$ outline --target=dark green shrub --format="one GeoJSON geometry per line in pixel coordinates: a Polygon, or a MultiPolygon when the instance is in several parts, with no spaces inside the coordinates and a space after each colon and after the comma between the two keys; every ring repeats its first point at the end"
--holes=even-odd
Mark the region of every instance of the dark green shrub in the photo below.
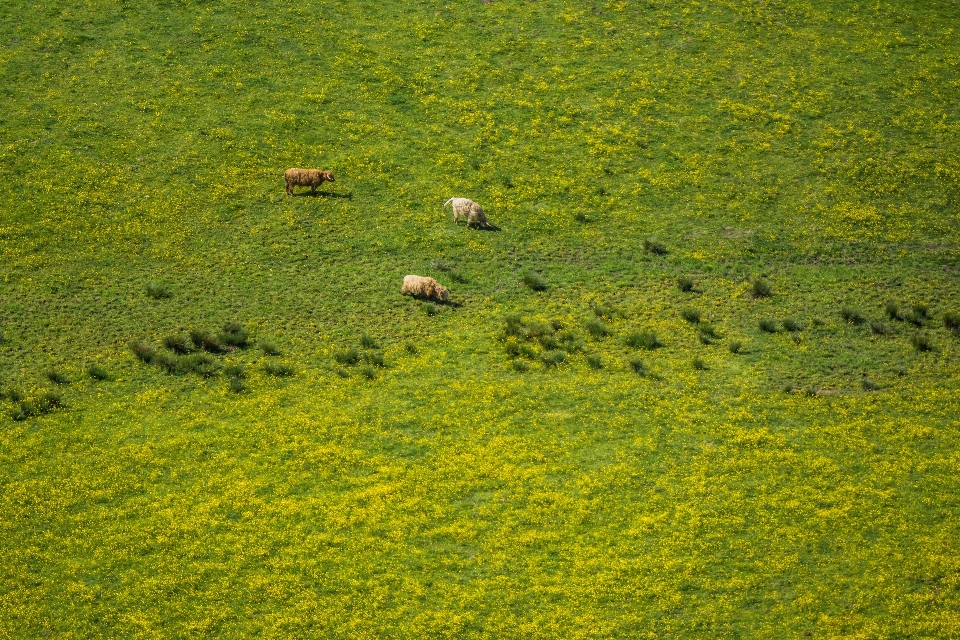
{"type": "Polygon", "coordinates": [[[914,312],[908,312],[904,317],[905,320],[918,328],[923,328],[926,318],[914,312]]]}
{"type": "Polygon", "coordinates": [[[891,332],[890,327],[881,322],[877,321],[871,321],[869,326],[872,332],[877,335],[886,335],[891,332]]]}
{"type": "MultiPolygon", "coordinates": [[[[219,370],[219,366],[216,362],[213,357],[205,353],[193,353],[180,357],[177,361],[177,368],[180,372],[187,373],[209,374],[211,367],[215,367],[219,370]]],[[[204,376],[209,378],[209,375],[204,376]]]]}
{"type": "Polygon", "coordinates": [[[371,351],[366,353],[364,357],[367,362],[371,365],[382,368],[385,368],[386,366],[383,353],[378,351],[371,351]]]}
{"type": "Polygon", "coordinates": [[[376,339],[368,335],[364,334],[361,338],[361,346],[366,349],[378,349],[379,345],[376,339]]]}
{"type": "Polygon", "coordinates": [[[864,391],[875,391],[880,389],[880,385],[865,376],[860,383],[864,391]]]}
{"type": "Polygon", "coordinates": [[[552,330],[556,332],[561,331],[564,327],[563,323],[558,319],[552,319],[549,324],[552,330]]]}
{"type": "Polygon", "coordinates": [[[244,348],[248,346],[249,342],[249,334],[240,323],[234,322],[230,322],[225,325],[219,336],[219,342],[223,345],[238,348],[244,348]]]}
{"type": "Polygon", "coordinates": [[[808,385],[802,389],[802,392],[809,397],[814,397],[818,395],[820,390],[817,386],[813,385],[808,385]]]}
{"type": "Polygon", "coordinates": [[[167,352],[160,352],[154,357],[152,362],[169,374],[177,374],[182,373],[182,371],[179,360],[175,355],[167,352]]]}
{"type": "Polygon", "coordinates": [[[929,309],[925,304],[920,303],[913,305],[912,310],[914,315],[924,320],[928,320],[930,318],[929,309]]]}
{"type": "Polygon", "coordinates": [[[721,336],[713,325],[705,323],[699,326],[698,331],[703,335],[705,335],[711,338],[720,338],[721,336]]]}
{"type": "Polygon", "coordinates": [[[336,362],[342,365],[354,365],[358,363],[360,359],[360,354],[356,349],[351,347],[351,348],[333,353],[336,362]]]}
{"type": "Polygon", "coordinates": [[[275,356],[280,355],[281,352],[277,345],[272,341],[260,341],[259,344],[260,349],[265,355],[270,356],[275,356]]]}
{"type": "Polygon", "coordinates": [[[759,327],[763,332],[770,333],[777,333],[778,327],[776,321],[772,319],[768,318],[764,318],[759,321],[759,327]]]}
{"type": "Polygon", "coordinates": [[[436,259],[431,262],[431,267],[438,271],[445,272],[450,272],[453,268],[453,264],[449,263],[442,259],[436,259]]]}
{"type": "Polygon", "coordinates": [[[50,382],[60,385],[65,385],[70,383],[70,378],[66,374],[59,370],[51,370],[47,372],[46,376],[50,382]]]}
{"type": "Polygon", "coordinates": [[[10,342],[10,339],[8,335],[4,331],[0,330],[0,346],[4,345],[10,342]]]}
{"type": "Polygon", "coordinates": [[[520,338],[526,338],[526,330],[522,319],[519,314],[510,314],[504,317],[504,335],[508,337],[513,336],[520,338]]]}
{"type": "Polygon", "coordinates": [[[684,308],[680,313],[681,317],[686,321],[692,324],[698,324],[701,320],[701,315],[700,311],[695,309],[689,308],[684,308]]]}
{"type": "Polygon", "coordinates": [[[544,350],[555,350],[560,348],[560,344],[555,335],[551,334],[548,334],[539,336],[538,340],[544,350]]]}
{"type": "Polygon", "coordinates": [[[589,220],[585,213],[581,212],[576,212],[573,216],[574,221],[583,224],[589,222],[589,220]]]}
{"type": "Polygon", "coordinates": [[[585,362],[590,368],[600,370],[603,366],[602,359],[600,355],[596,354],[587,354],[585,357],[585,362]]]}
{"type": "Polygon", "coordinates": [[[180,335],[171,335],[163,338],[162,342],[164,346],[178,354],[186,354],[192,352],[193,348],[188,339],[180,335]]]}
{"type": "Polygon", "coordinates": [[[738,341],[733,341],[728,344],[729,351],[733,354],[737,354],[741,353],[743,347],[742,342],[738,341]]]}
{"type": "Polygon", "coordinates": [[[646,367],[642,361],[638,358],[633,357],[628,360],[628,365],[631,371],[635,372],[634,373],[642,375],[646,373],[646,367]]]}
{"type": "Polygon", "coordinates": [[[548,287],[548,282],[539,275],[531,271],[527,271],[520,275],[522,282],[533,291],[545,291],[548,287]]]}
{"type": "Polygon", "coordinates": [[[411,342],[407,342],[404,346],[405,350],[410,354],[415,354],[419,353],[419,347],[415,343],[411,342]]]}
{"type": "Polygon", "coordinates": [[[528,359],[534,359],[536,356],[536,351],[529,345],[525,344],[521,344],[519,348],[519,356],[528,359]]]}
{"type": "Polygon", "coordinates": [[[557,367],[565,361],[567,356],[566,352],[558,350],[545,351],[541,356],[541,360],[546,367],[557,367]]]}
{"type": "Polygon", "coordinates": [[[153,299],[164,299],[172,297],[172,294],[167,285],[157,281],[154,281],[147,284],[146,289],[147,296],[153,299]]]}
{"type": "Polygon", "coordinates": [[[134,342],[130,345],[131,350],[138,359],[147,364],[152,363],[156,356],[155,350],[145,342],[140,341],[134,342]]]}
{"type": "Polygon", "coordinates": [[[199,330],[192,330],[190,333],[190,338],[195,347],[204,351],[211,353],[222,353],[223,347],[217,338],[207,332],[199,330]]]}
{"type": "Polygon", "coordinates": [[[706,364],[701,357],[695,357],[692,361],[692,365],[695,370],[706,370],[707,368],[706,364]]]}
{"type": "Polygon", "coordinates": [[[231,392],[238,394],[244,393],[247,389],[247,386],[243,379],[239,377],[230,377],[229,380],[229,388],[231,392]]]}
{"type": "Polygon", "coordinates": [[[336,374],[341,378],[348,378],[351,376],[350,375],[349,371],[343,368],[339,368],[336,370],[336,374]]]}
{"type": "Polygon", "coordinates": [[[945,328],[960,335],[960,313],[954,312],[945,312],[943,318],[945,328]]]}
{"type": "Polygon", "coordinates": [[[768,281],[762,278],[757,278],[752,282],[751,291],[754,298],[764,298],[771,297],[773,293],[772,287],[768,281]]]}
{"type": "Polygon", "coordinates": [[[924,333],[917,333],[911,338],[911,342],[915,349],[920,352],[928,352],[933,350],[933,345],[929,336],[924,333]]]}
{"type": "Polygon", "coordinates": [[[617,308],[611,305],[599,303],[592,303],[591,308],[592,312],[598,317],[604,319],[612,319],[620,314],[617,308]]]}
{"type": "Polygon", "coordinates": [[[27,400],[23,400],[14,409],[11,413],[12,419],[16,421],[22,421],[41,414],[39,408],[34,402],[27,400]]]}
{"type": "Polygon", "coordinates": [[[782,387],[782,391],[786,393],[792,393],[796,388],[793,384],[787,383],[782,387]]]}
{"type": "Polygon", "coordinates": [[[529,367],[527,363],[522,360],[513,360],[511,365],[515,371],[522,373],[528,371],[529,367]]]}
{"type": "Polygon", "coordinates": [[[520,355],[520,350],[521,344],[515,341],[508,341],[505,345],[505,351],[509,357],[516,357],[520,355]]]}
{"type": "Polygon", "coordinates": [[[840,309],[840,317],[846,322],[850,324],[859,325],[865,323],[866,320],[860,310],[849,306],[846,306],[840,309]]]}
{"type": "Polygon", "coordinates": [[[264,364],[264,371],[269,375],[276,377],[292,377],[295,373],[293,368],[287,365],[279,363],[271,363],[273,362],[264,364]]]}
{"type": "Polygon", "coordinates": [[[692,292],[694,289],[695,283],[693,279],[687,276],[683,276],[678,279],[678,288],[683,292],[692,292]]]}
{"type": "Polygon", "coordinates": [[[792,333],[797,332],[802,330],[802,326],[793,318],[788,318],[783,321],[783,328],[788,332],[792,333]]]}
{"type": "Polygon", "coordinates": [[[629,347],[636,348],[640,348],[648,350],[653,350],[663,346],[654,331],[646,330],[645,331],[635,332],[627,336],[626,343],[629,347]]]}
{"type": "Polygon", "coordinates": [[[15,388],[10,387],[5,390],[3,394],[6,398],[12,402],[16,403],[20,402],[25,399],[24,394],[19,390],[15,388]]]}
{"type": "Polygon", "coordinates": [[[811,321],[811,324],[815,327],[822,327],[825,325],[825,321],[822,318],[818,317],[813,317],[811,321]]]}
{"type": "Polygon", "coordinates": [[[364,366],[359,368],[359,373],[361,375],[369,380],[375,379],[376,373],[373,367],[369,365],[364,366]]]}
{"type": "Polygon", "coordinates": [[[645,239],[643,242],[644,251],[651,254],[661,256],[667,254],[667,249],[665,244],[655,238],[651,237],[645,239]]]}
{"type": "Polygon", "coordinates": [[[714,337],[709,333],[701,331],[698,334],[698,339],[701,344],[709,346],[713,343],[714,337]]]}
{"type": "Polygon", "coordinates": [[[62,396],[59,392],[53,391],[48,391],[41,395],[37,402],[37,405],[40,413],[49,413],[58,408],[62,408],[64,404],[62,396]]]}
{"type": "Polygon", "coordinates": [[[440,310],[438,306],[432,303],[428,302],[423,302],[421,305],[421,310],[427,315],[432,317],[436,315],[440,310]]]}
{"type": "Polygon", "coordinates": [[[246,368],[243,364],[239,363],[237,364],[231,365],[224,368],[224,373],[230,378],[245,379],[249,376],[246,368]]]}
{"type": "Polygon", "coordinates": [[[539,340],[545,336],[549,336],[553,334],[553,329],[547,324],[537,321],[532,321],[527,323],[525,330],[527,339],[534,339],[539,340]]]}
{"type": "Polygon", "coordinates": [[[895,321],[899,321],[903,320],[903,316],[902,316],[898,306],[895,302],[891,301],[885,302],[885,311],[890,319],[895,321]]]}
{"type": "Polygon", "coordinates": [[[602,338],[607,336],[611,333],[608,327],[598,319],[591,319],[585,323],[585,327],[589,334],[595,338],[602,338]]]}
{"type": "Polygon", "coordinates": [[[88,367],[87,372],[90,378],[100,381],[109,380],[109,373],[106,368],[97,364],[93,364],[88,367]]]}

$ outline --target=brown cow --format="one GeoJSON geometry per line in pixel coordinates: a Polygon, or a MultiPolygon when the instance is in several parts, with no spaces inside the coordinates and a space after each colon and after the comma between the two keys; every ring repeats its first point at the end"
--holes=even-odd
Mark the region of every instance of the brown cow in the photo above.
{"type": "Polygon", "coordinates": [[[445,302],[449,299],[449,290],[432,278],[414,275],[408,275],[404,277],[401,295],[411,295],[415,297],[424,297],[430,299],[435,299],[445,302]]]}
{"type": "Polygon", "coordinates": [[[328,171],[312,169],[291,168],[285,171],[284,176],[286,183],[286,194],[293,195],[295,186],[307,186],[311,187],[311,194],[316,194],[316,188],[326,181],[335,182],[332,171],[328,171]]]}

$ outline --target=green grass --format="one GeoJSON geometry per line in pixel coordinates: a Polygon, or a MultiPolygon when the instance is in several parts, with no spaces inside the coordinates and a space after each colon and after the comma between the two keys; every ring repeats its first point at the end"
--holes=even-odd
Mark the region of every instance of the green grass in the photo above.
{"type": "Polygon", "coordinates": [[[554,2],[82,3],[0,6],[0,388],[20,390],[0,400],[1,635],[12,637],[805,637],[958,637],[958,473],[959,339],[945,318],[960,309],[959,31],[953,2],[554,2]],[[333,169],[337,181],[292,197],[283,193],[283,170],[295,166],[333,169]],[[398,294],[406,274],[429,275],[450,288],[451,304],[422,303],[398,294]],[[452,195],[479,201],[495,230],[464,230],[440,207],[452,195]],[[679,313],[694,305],[730,345],[704,346],[679,313]],[[162,345],[167,336],[191,336],[183,354],[162,345]],[[111,374],[103,380],[83,374],[92,361],[111,374]],[[862,315],[860,327],[839,315],[844,305],[862,315]],[[54,385],[49,371],[61,372],[72,384],[54,385]]]}

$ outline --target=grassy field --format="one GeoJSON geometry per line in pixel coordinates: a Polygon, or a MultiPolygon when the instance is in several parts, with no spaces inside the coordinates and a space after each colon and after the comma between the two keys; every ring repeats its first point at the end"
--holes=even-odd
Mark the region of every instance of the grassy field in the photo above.
{"type": "Polygon", "coordinates": [[[960,5],[951,0],[863,4],[839,0],[352,2],[68,1],[0,8],[0,638],[98,637],[947,638],[960,636],[960,89],[960,5]],[[292,166],[332,169],[337,178],[317,195],[285,196],[282,171],[292,166]],[[452,304],[436,306],[399,295],[401,279],[414,272],[450,286],[452,304]],[[466,230],[440,209],[451,195],[478,200],[496,229],[466,230]]]}

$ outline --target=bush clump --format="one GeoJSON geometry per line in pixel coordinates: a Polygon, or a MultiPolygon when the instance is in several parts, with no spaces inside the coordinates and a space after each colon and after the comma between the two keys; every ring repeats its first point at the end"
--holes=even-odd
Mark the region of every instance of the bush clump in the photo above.
{"type": "Polygon", "coordinates": [[[142,341],[132,342],[130,346],[131,350],[138,359],[145,363],[149,364],[153,362],[156,356],[155,350],[148,344],[142,341]]]}
{"type": "Polygon", "coordinates": [[[190,333],[190,338],[195,347],[203,351],[211,353],[222,353],[223,347],[217,338],[208,332],[200,330],[192,330],[190,333]]]}
{"type": "Polygon", "coordinates": [[[752,282],[751,289],[752,296],[755,298],[765,298],[773,296],[773,291],[772,287],[768,281],[762,278],[757,278],[752,282]]]}
{"type": "Polygon", "coordinates": [[[665,244],[657,239],[652,237],[644,239],[643,244],[643,248],[645,252],[655,255],[661,256],[667,254],[667,249],[665,244]]]}
{"type": "Polygon", "coordinates": [[[230,322],[225,325],[219,336],[219,342],[227,347],[240,348],[246,348],[249,344],[249,334],[239,322],[230,322]]]}
{"type": "Polygon", "coordinates": [[[591,310],[598,318],[607,319],[611,319],[621,314],[618,309],[612,305],[601,303],[593,303],[591,306],[591,310]]]}
{"type": "Polygon", "coordinates": [[[378,351],[370,351],[363,356],[366,362],[373,366],[382,368],[386,367],[384,356],[382,352],[378,351]]]}
{"type": "Polygon", "coordinates": [[[338,364],[345,365],[356,365],[360,360],[360,355],[356,348],[351,347],[345,350],[342,350],[334,353],[334,359],[338,364]]]}
{"type": "Polygon", "coordinates": [[[178,354],[187,354],[194,350],[188,339],[181,335],[171,335],[163,338],[162,342],[165,347],[178,354]]]}
{"type": "Polygon", "coordinates": [[[901,321],[904,319],[896,302],[892,301],[885,302],[884,308],[886,313],[891,320],[896,321],[901,321]]]}
{"type": "Polygon", "coordinates": [[[948,330],[956,334],[960,335],[960,313],[954,312],[946,312],[943,317],[944,326],[948,330]]]}
{"type": "Polygon", "coordinates": [[[247,389],[247,385],[243,379],[238,377],[230,377],[228,386],[231,392],[238,394],[244,393],[247,389]]]}
{"type": "Polygon", "coordinates": [[[684,308],[680,313],[681,317],[686,321],[692,324],[696,324],[700,323],[701,319],[701,315],[700,311],[695,309],[689,308],[684,308]]]}
{"type": "Polygon", "coordinates": [[[840,315],[843,320],[849,324],[858,325],[865,323],[867,321],[860,310],[850,306],[846,306],[840,309],[840,315]]]}
{"type": "Polygon", "coordinates": [[[658,338],[655,332],[646,329],[645,331],[635,332],[627,336],[626,343],[629,347],[636,348],[640,348],[648,350],[653,350],[662,347],[663,345],[658,338]]]}
{"type": "Polygon", "coordinates": [[[268,375],[276,377],[292,377],[295,373],[293,368],[287,365],[279,363],[266,363],[264,366],[264,370],[268,375]]]}
{"type": "Polygon", "coordinates": [[[62,408],[64,405],[63,397],[59,392],[53,391],[47,391],[38,398],[37,405],[40,413],[49,413],[58,408],[62,408]]]}
{"type": "Polygon", "coordinates": [[[520,373],[528,372],[530,366],[522,360],[514,360],[511,365],[514,370],[520,373]]]}
{"type": "Polygon", "coordinates": [[[53,383],[59,385],[65,385],[70,383],[70,378],[66,374],[59,370],[51,370],[47,372],[46,377],[53,383]]]}
{"type": "Polygon", "coordinates": [[[628,360],[628,365],[631,371],[637,374],[641,375],[645,374],[647,370],[645,365],[641,359],[635,357],[628,360]]]}
{"type": "Polygon", "coordinates": [[[761,331],[768,333],[777,333],[778,329],[777,322],[773,319],[765,318],[760,320],[758,325],[761,331]]]}
{"type": "Polygon", "coordinates": [[[541,360],[546,367],[557,367],[565,361],[567,356],[566,352],[558,350],[553,350],[549,351],[545,351],[541,356],[541,360]]]}
{"type": "Polygon", "coordinates": [[[695,357],[692,361],[692,365],[695,370],[706,370],[707,366],[703,359],[699,357],[695,357]]]}
{"type": "Polygon", "coordinates": [[[272,341],[267,340],[259,343],[260,350],[267,356],[275,356],[280,355],[281,352],[278,346],[272,341]]]}
{"type": "Polygon", "coordinates": [[[742,342],[738,341],[731,341],[728,346],[730,353],[735,354],[739,354],[742,352],[743,346],[742,342]]]}
{"type": "Polygon", "coordinates": [[[602,338],[610,335],[610,330],[605,324],[598,319],[591,319],[585,323],[585,327],[590,335],[596,338],[602,338]]]}
{"type": "Polygon", "coordinates": [[[376,373],[372,365],[365,365],[359,369],[360,376],[361,375],[369,380],[375,379],[376,373]]]}
{"type": "Polygon", "coordinates": [[[793,333],[801,331],[802,327],[794,318],[788,318],[783,321],[783,328],[788,332],[793,333]]]}
{"type": "Polygon", "coordinates": [[[693,279],[687,276],[683,276],[678,279],[678,287],[681,292],[692,292],[694,289],[695,283],[693,279]]]}
{"type": "Polygon", "coordinates": [[[220,371],[220,364],[214,360],[211,356],[205,353],[193,353],[179,358],[177,370],[183,373],[195,373],[203,377],[207,378],[215,376],[220,371]]]}
{"type": "Polygon", "coordinates": [[[584,358],[587,365],[591,368],[597,370],[603,368],[603,364],[601,356],[597,354],[587,354],[584,358]]]}
{"type": "Polygon", "coordinates": [[[366,349],[378,349],[379,345],[376,339],[368,335],[364,334],[361,338],[361,346],[366,349]]]}
{"type": "Polygon", "coordinates": [[[109,379],[109,371],[104,367],[97,364],[92,364],[87,369],[87,373],[90,378],[100,381],[104,381],[109,379]]]}
{"type": "Polygon", "coordinates": [[[864,377],[861,382],[862,389],[865,391],[875,391],[880,389],[880,385],[868,378],[864,377]]]}
{"type": "Polygon", "coordinates": [[[428,316],[435,316],[440,311],[439,307],[435,304],[428,302],[423,302],[421,305],[421,310],[428,316]]]}
{"type": "Polygon", "coordinates": [[[167,285],[158,281],[152,281],[146,285],[146,293],[150,298],[158,300],[170,298],[172,297],[172,293],[167,285]]]}
{"type": "Polygon", "coordinates": [[[890,327],[883,323],[878,321],[871,321],[869,326],[872,332],[876,335],[886,335],[891,333],[890,327]]]}
{"type": "Polygon", "coordinates": [[[521,281],[529,288],[534,291],[544,291],[548,288],[548,284],[544,278],[532,271],[525,271],[521,276],[521,281]]]}
{"type": "Polygon", "coordinates": [[[918,352],[927,352],[932,351],[934,347],[929,335],[922,333],[918,333],[911,337],[911,343],[918,352]]]}

